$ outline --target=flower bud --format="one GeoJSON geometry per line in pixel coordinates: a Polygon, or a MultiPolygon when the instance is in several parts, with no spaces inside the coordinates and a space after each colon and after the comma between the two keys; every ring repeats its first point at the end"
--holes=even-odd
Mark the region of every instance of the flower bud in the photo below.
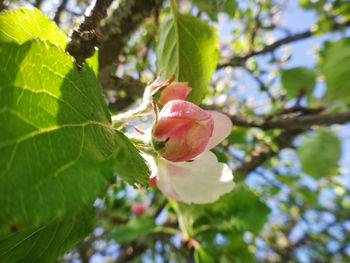
{"type": "Polygon", "coordinates": [[[147,205],[143,203],[136,202],[132,204],[131,208],[131,212],[136,215],[142,214],[146,209],[147,207],[147,205]]]}
{"type": "Polygon", "coordinates": [[[154,147],[160,154],[164,158],[173,162],[182,162],[191,160],[200,154],[204,151],[212,135],[214,126],[214,121],[210,112],[204,110],[192,103],[182,100],[172,100],[165,104],[165,105],[159,114],[159,120],[152,129],[152,142],[154,147]]]}

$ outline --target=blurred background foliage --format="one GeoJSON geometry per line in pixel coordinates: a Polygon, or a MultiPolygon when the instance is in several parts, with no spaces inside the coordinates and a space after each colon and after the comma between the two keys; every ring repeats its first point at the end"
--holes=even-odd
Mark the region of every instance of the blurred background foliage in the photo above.
{"type": "MultiPolygon", "coordinates": [[[[105,198],[95,202],[98,218],[97,226],[91,236],[80,242],[57,262],[259,262],[350,262],[350,125],[345,123],[350,121],[350,4],[348,0],[178,0],[177,4],[181,13],[188,13],[216,27],[219,38],[219,61],[210,83],[209,91],[202,103],[203,108],[219,110],[229,115],[234,123],[232,134],[214,150],[220,161],[228,163],[233,169],[237,186],[234,191],[211,205],[187,205],[168,200],[155,188],[135,189],[120,179],[109,188],[105,198]],[[144,212],[132,212],[132,203],[145,204],[144,212]]],[[[166,16],[171,13],[168,1],[141,1],[134,0],[144,11],[123,15],[135,18],[125,26],[120,46],[102,45],[100,58],[98,75],[110,110],[115,113],[124,111],[139,103],[146,83],[157,78],[156,59],[157,44],[163,40],[158,29],[166,16]]],[[[2,1],[0,5],[1,10],[34,5],[60,26],[68,35],[80,21],[90,1],[80,0],[2,1]]],[[[114,16],[129,1],[114,1],[108,11],[110,16],[103,22],[106,28],[113,23],[114,16]]],[[[150,124],[146,116],[130,122],[142,128],[150,124]]],[[[116,35],[110,37],[112,44],[116,35]]]]}

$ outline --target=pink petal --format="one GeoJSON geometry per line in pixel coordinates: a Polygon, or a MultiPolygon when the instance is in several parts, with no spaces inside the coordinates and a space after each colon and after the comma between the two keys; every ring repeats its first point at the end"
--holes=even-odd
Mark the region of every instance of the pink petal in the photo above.
{"type": "Polygon", "coordinates": [[[192,88],[188,86],[188,82],[174,82],[169,85],[162,90],[160,95],[159,102],[161,105],[165,105],[168,102],[172,100],[177,100],[177,99],[181,100],[185,100],[188,94],[191,92],[192,88]]]}
{"type": "Polygon", "coordinates": [[[215,111],[208,111],[206,112],[210,113],[214,121],[214,126],[213,133],[207,145],[206,149],[211,149],[214,147],[226,138],[230,133],[232,129],[232,123],[229,117],[228,118],[225,114],[215,111]]]}
{"type": "Polygon", "coordinates": [[[192,103],[180,100],[174,100],[167,103],[159,115],[159,121],[153,129],[154,147],[157,142],[164,142],[164,147],[156,150],[158,150],[162,157],[170,161],[177,162],[181,162],[191,160],[203,152],[208,143],[213,131],[214,123],[210,114],[192,103]]]}
{"type": "Polygon", "coordinates": [[[214,202],[222,195],[231,191],[234,186],[232,172],[229,167],[225,164],[218,162],[216,157],[211,151],[207,151],[200,155],[192,162],[173,163],[163,159],[159,159],[158,162],[157,186],[163,194],[170,198],[188,203],[194,203],[201,204],[214,202]]]}
{"type": "Polygon", "coordinates": [[[200,121],[206,120],[211,118],[211,114],[210,111],[206,111],[202,109],[198,106],[190,102],[189,102],[182,100],[170,100],[164,107],[161,111],[159,115],[159,118],[165,117],[182,119],[186,119],[200,121]]]}

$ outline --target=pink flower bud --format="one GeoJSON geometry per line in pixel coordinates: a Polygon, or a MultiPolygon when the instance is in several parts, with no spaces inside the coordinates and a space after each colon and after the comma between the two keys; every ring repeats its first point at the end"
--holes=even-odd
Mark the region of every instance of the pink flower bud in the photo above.
{"type": "Polygon", "coordinates": [[[159,100],[159,104],[164,105],[168,102],[172,100],[186,100],[187,95],[191,92],[192,88],[188,86],[188,82],[174,82],[167,86],[161,91],[159,100]]]}
{"type": "Polygon", "coordinates": [[[204,110],[192,103],[182,100],[171,100],[163,108],[159,115],[159,121],[154,127],[152,132],[153,134],[152,142],[154,147],[160,154],[164,158],[170,161],[179,162],[189,161],[200,154],[204,151],[212,135],[214,127],[214,121],[210,112],[204,110]]]}
{"type": "Polygon", "coordinates": [[[147,207],[147,205],[143,203],[136,202],[132,204],[131,208],[131,212],[136,215],[142,214],[146,209],[147,207]]]}

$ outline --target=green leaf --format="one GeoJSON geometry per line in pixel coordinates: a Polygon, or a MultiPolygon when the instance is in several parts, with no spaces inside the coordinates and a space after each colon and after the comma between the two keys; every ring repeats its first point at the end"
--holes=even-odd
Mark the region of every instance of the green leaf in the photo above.
{"type": "Polygon", "coordinates": [[[194,257],[196,263],[214,263],[218,262],[227,263],[235,263],[246,262],[253,263],[257,261],[254,255],[249,251],[247,243],[243,239],[242,233],[238,233],[233,231],[223,235],[226,239],[223,244],[207,244],[205,243],[200,247],[195,250],[194,257]]]}
{"type": "Polygon", "coordinates": [[[217,21],[217,17],[219,12],[223,12],[227,14],[232,18],[234,17],[235,12],[237,8],[237,4],[235,0],[192,0],[195,5],[197,6],[200,11],[204,11],[212,20],[217,21]]]}
{"type": "Polygon", "coordinates": [[[345,38],[335,42],[326,42],[324,48],[321,53],[320,65],[321,71],[325,78],[327,86],[326,95],[330,100],[337,100],[346,102],[350,102],[350,38],[345,38]]]}
{"type": "Polygon", "coordinates": [[[209,26],[207,22],[189,15],[183,15],[174,10],[175,17],[166,19],[162,24],[160,28],[159,41],[157,47],[157,70],[163,80],[167,79],[175,73],[175,81],[188,82],[192,90],[188,97],[188,100],[199,105],[209,90],[209,81],[213,72],[215,71],[218,60],[218,38],[214,27],[209,26]]]}
{"type": "Polygon", "coordinates": [[[311,96],[316,80],[316,76],[313,70],[308,69],[303,67],[296,67],[298,68],[294,68],[282,71],[281,78],[283,88],[287,91],[286,99],[291,99],[297,97],[298,97],[299,93],[301,89],[304,89],[306,96],[311,96]]]}
{"type": "Polygon", "coordinates": [[[231,144],[245,144],[247,141],[247,136],[250,130],[250,128],[241,127],[237,126],[233,126],[232,130],[230,134],[227,138],[227,139],[230,143],[231,144]]]}
{"type": "Polygon", "coordinates": [[[97,196],[104,194],[107,183],[114,179],[113,165],[123,178],[127,177],[127,169],[132,174],[130,178],[142,178],[136,182],[144,183],[148,177],[147,166],[129,141],[112,127],[109,112],[103,98],[101,89],[93,72],[89,67],[84,67],[79,73],[71,56],[63,51],[57,46],[45,41],[31,40],[20,46],[14,43],[0,43],[0,63],[7,67],[0,67],[0,120],[4,125],[0,125],[0,206],[2,210],[0,214],[0,236],[10,232],[10,226],[14,224],[20,229],[44,224],[52,219],[75,211],[84,205],[92,205],[97,196]]]}
{"type": "Polygon", "coordinates": [[[39,10],[35,8],[31,9],[22,8],[22,9],[13,11],[9,11],[0,13],[0,42],[14,42],[20,44],[22,44],[28,40],[38,38],[42,39],[46,39],[52,43],[59,45],[64,51],[67,43],[67,37],[65,33],[59,29],[55,23],[44,15],[39,10]]]}
{"type": "Polygon", "coordinates": [[[313,177],[317,179],[318,178],[332,176],[337,168],[338,166],[338,161],[340,157],[341,150],[340,145],[340,141],[336,135],[332,132],[324,129],[317,130],[316,136],[309,138],[297,149],[297,153],[301,162],[303,171],[313,177]]]}
{"type": "Polygon", "coordinates": [[[238,186],[231,193],[224,195],[217,201],[213,203],[204,205],[197,205],[185,206],[188,216],[193,217],[193,226],[194,232],[199,234],[203,231],[218,231],[223,233],[235,231],[252,231],[250,232],[258,231],[262,228],[267,219],[267,216],[269,212],[269,208],[262,202],[259,199],[253,192],[246,187],[238,186]]]}
{"type": "Polygon", "coordinates": [[[99,70],[98,52],[98,51],[99,50],[96,50],[93,56],[90,57],[85,60],[87,61],[85,61],[89,67],[93,70],[96,76],[98,76],[99,70]]]}
{"type": "Polygon", "coordinates": [[[140,185],[144,186],[148,185],[149,173],[150,173],[149,169],[144,160],[140,155],[139,151],[133,146],[128,139],[122,132],[116,131],[116,138],[118,147],[116,148],[113,156],[113,160],[115,164],[115,170],[118,176],[119,176],[130,184],[132,185],[136,183],[140,184],[140,185]]]}
{"type": "Polygon", "coordinates": [[[111,238],[115,240],[116,242],[121,244],[124,243],[130,242],[139,237],[148,233],[149,233],[157,227],[154,221],[154,219],[150,218],[136,218],[138,219],[130,220],[127,224],[120,226],[119,226],[115,229],[111,235],[111,238]]]}
{"type": "Polygon", "coordinates": [[[216,261],[215,259],[218,255],[215,257],[212,256],[209,251],[201,246],[202,247],[197,248],[194,253],[194,258],[196,263],[215,263],[216,261]]]}
{"type": "Polygon", "coordinates": [[[0,236],[0,262],[13,263],[43,263],[52,262],[77,242],[87,236],[93,231],[95,222],[94,217],[94,208],[85,208],[64,217],[55,219],[48,223],[48,224],[27,229],[17,229],[12,225],[13,232],[6,236],[0,236]]]}

